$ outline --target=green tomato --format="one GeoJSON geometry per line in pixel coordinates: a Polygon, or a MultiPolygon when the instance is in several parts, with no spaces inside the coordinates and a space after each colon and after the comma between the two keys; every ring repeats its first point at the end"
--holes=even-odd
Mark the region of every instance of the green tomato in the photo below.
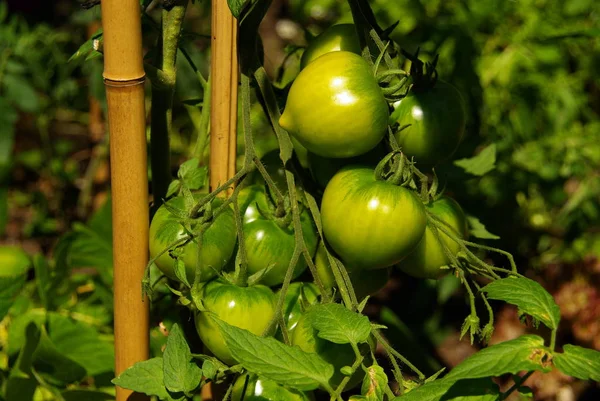
{"type": "Polygon", "coordinates": [[[259,377],[253,374],[249,375],[247,373],[240,376],[234,383],[232,391],[232,401],[310,401],[315,400],[311,392],[305,393],[298,390],[283,386],[272,380],[259,377]]]}
{"type": "Polygon", "coordinates": [[[199,337],[208,349],[218,358],[231,366],[236,363],[227,346],[219,328],[211,317],[210,313],[214,313],[218,318],[231,325],[247,330],[256,335],[262,335],[268,326],[275,313],[276,303],[276,296],[268,287],[261,285],[242,287],[217,279],[207,283],[202,287],[199,295],[207,312],[198,311],[195,316],[195,324],[199,337]]]}
{"type": "MultiPolygon", "coordinates": [[[[414,277],[421,278],[438,279],[450,270],[440,268],[450,264],[450,260],[446,255],[443,249],[442,242],[447,247],[451,254],[455,255],[459,252],[460,248],[459,244],[443,233],[438,230],[439,240],[432,230],[429,221],[426,228],[425,234],[413,252],[406,257],[398,266],[404,272],[414,277]]],[[[427,211],[440,219],[452,227],[456,232],[460,238],[466,238],[468,234],[467,222],[463,211],[459,204],[451,198],[444,196],[430,203],[427,207],[427,211]]]]}
{"type": "Polygon", "coordinates": [[[301,62],[301,70],[317,58],[327,53],[338,51],[348,51],[360,55],[361,49],[357,32],[354,24],[340,24],[331,26],[311,41],[302,55],[301,62]]]}
{"type": "Polygon", "coordinates": [[[320,294],[318,288],[315,284],[308,282],[294,282],[289,285],[288,290],[285,297],[283,315],[289,335],[292,334],[300,318],[304,311],[303,307],[317,303],[320,294]]]}
{"type": "Polygon", "coordinates": [[[454,86],[439,80],[432,89],[413,92],[395,104],[395,109],[390,118],[390,125],[398,123],[398,131],[394,134],[404,154],[409,157],[414,157],[415,161],[426,166],[434,166],[451,157],[457,149],[465,131],[466,113],[464,102],[460,93],[454,86]]]}
{"type": "Polygon", "coordinates": [[[425,208],[416,194],[409,189],[381,180],[376,180],[374,172],[371,168],[359,166],[348,166],[339,171],[329,182],[324,192],[321,205],[321,213],[323,232],[328,243],[347,265],[353,268],[364,269],[386,268],[399,262],[414,249],[424,234],[426,223],[425,208]]]}
{"type": "Polygon", "coordinates": [[[313,178],[321,188],[325,188],[333,176],[341,169],[346,166],[355,164],[375,167],[387,153],[386,149],[381,141],[380,144],[370,151],[364,154],[350,158],[328,158],[320,156],[310,152],[308,154],[309,168],[313,178]]]}
{"type": "MultiPolygon", "coordinates": [[[[311,324],[306,313],[301,316],[291,337],[291,344],[297,346],[305,352],[316,353],[327,362],[334,366],[334,373],[328,384],[335,389],[346,376],[339,370],[346,366],[350,366],[355,362],[356,356],[350,344],[337,344],[318,337],[317,332],[311,324]]],[[[360,367],[352,376],[350,380],[345,387],[344,391],[350,390],[360,384],[364,376],[364,372],[360,367]]],[[[369,344],[360,344],[359,349],[365,357],[367,366],[369,365],[370,355],[370,351],[369,344]]]]}
{"type": "MultiPolygon", "coordinates": [[[[243,231],[245,243],[248,273],[253,274],[270,266],[271,270],[262,277],[261,282],[269,286],[276,286],[283,282],[295,248],[295,239],[293,227],[293,222],[284,223],[265,216],[272,211],[263,188],[259,186],[250,186],[241,190],[238,200],[240,207],[244,214],[243,221],[243,231]]],[[[316,251],[317,241],[317,232],[309,211],[305,208],[300,215],[300,219],[304,241],[312,257],[316,251]]],[[[301,256],[294,270],[293,278],[298,277],[307,267],[305,260],[301,256]]]]}
{"type": "Polygon", "coordinates": [[[9,245],[0,246],[0,277],[15,277],[24,275],[28,271],[31,266],[31,261],[29,256],[21,247],[9,245]]]}
{"type": "Polygon", "coordinates": [[[377,145],[387,132],[389,112],[387,103],[369,65],[358,55],[345,51],[336,51],[321,56],[302,70],[290,88],[284,112],[278,122],[309,151],[324,157],[339,158],[347,158],[366,153],[377,145]]]}
{"type": "MultiPolygon", "coordinates": [[[[372,295],[384,287],[389,279],[389,273],[388,269],[369,270],[355,269],[347,268],[347,272],[355,292],[355,294],[359,302],[368,295],[372,295]]],[[[327,255],[326,250],[322,242],[318,246],[315,258],[315,266],[319,277],[326,290],[331,291],[337,286],[327,255]]]]}
{"type": "MultiPolygon", "coordinates": [[[[199,244],[195,241],[190,241],[183,246],[183,257],[188,283],[194,283],[196,268],[200,268],[200,282],[207,281],[217,275],[232,257],[237,239],[234,215],[232,208],[227,208],[224,212],[217,216],[212,224],[203,234],[199,244]]],[[[149,245],[150,257],[155,257],[175,241],[186,236],[186,232],[180,222],[180,218],[169,211],[163,204],[155,214],[151,222],[149,234],[150,241],[149,245]]],[[[176,280],[175,269],[176,260],[172,257],[169,252],[165,252],[155,260],[156,266],[169,278],[176,280]]],[[[184,209],[185,202],[183,197],[174,197],[167,202],[168,205],[178,209],[184,209]]],[[[220,199],[214,199],[212,205],[213,211],[223,203],[220,199]]]]}

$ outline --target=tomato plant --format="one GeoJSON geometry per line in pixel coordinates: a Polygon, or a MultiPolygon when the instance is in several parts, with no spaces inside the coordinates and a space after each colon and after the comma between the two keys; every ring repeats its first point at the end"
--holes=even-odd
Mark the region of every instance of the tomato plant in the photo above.
{"type": "MultiPolygon", "coordinates": [[[[191,239],[177,249],[181,252],[181,258],[185,266],[185,273],[189,284],[193,283],[198,268],[200,282],[206,281],[216,276],[228,262],[233,254],[236,241],[236,232],[233,211],[229,207],[215,218],[213,222],[202,235],[200,239],[196,238],[191,239]]],[[[185,201],[183,197],[179,196],[171,199],[167,202],[168,206],[162,205],[155,214],[151,222],[149,236],[150,240],[149,249],[151,258],[157,257],[154,262],[159,269],[169,278],[177,280],[175,269],[176,259],[168,252],[161,253],[176,241],[185,238],[188,234],[188,230],[194,231],[199,228],[198,219],[183,223],[181,217],[171,212],[167,207],[183,210],[185,206],[185,201]],[[189,224],[188,229],[184,228],[185,224],[189,224]]],[[[221,200],[215,199],[212,204],[213,210],[222,204],[221,200]]]]}
{"type": "MultiPolygon", "coordinates": [[[[422,278],[438,278],[448,272],[440,267],[449,265],[451,261],[444,251],[444,248],[454,256],[459,252],[460,246],[456,241],[452,240],[449,236],[438,230],[437,236],[434,232],[435,228],[433,229],[428,221],[424,236],[414,250],[398,265],[401,270],[415,277],[422,278]]],[[[461,238],[466,238],[468,233],[467,222],[461,207],[454,199],[445,196],[433,201],[426,206],[427,212],[433,215],[449,226],[445,228],[454,230],[456,235],[461,238]]]]}
{"type": "Polygon", "coordinates": [[[413,250],[424,234],[426,218],[423,204],[413,191],[376,178],[373,170],[367,167],[349,166],[339,171],[331,180],[325,189],[321,205],[321,213],[324,235],[331,247],[350,268],[367,269],[385,268],[399,262],[413,250]]]}
{"type": "Polygon", "coordinates": [[[452,85],[443,81],[438,81],[433,88],[426,88],[412,91],[404,98],[394,104],[395,109],[390,117],[391,124],[397,124],[395,136],[403,152],[410,157],[414,157],[418,163],[428,166],[434,166],[448,159],[456,150],[464,134],[466,117],[465,106],[460,92],[452,85]]]}
{"type": "Polygon", "coordinates": [[[280,125],[285,129],[310,151],[324,157],[341,158],[353,157],[367,152],[375,147],[386,133],[389,114],[388,105],[368,64],[358,55],[345,51],[337,51],[323,55],[302,70],[291,86],[284,111],[279,121],[280,125]]]}
{"type": "Polygon", "coordinates": [[[275,314],[275,295],[268,287],[261,285],[242,287],[218,279],[206,283],[202,288],[200,294],[205,311],[199,311],[195,316],[195,323],[198,334],[203,343],[211,352],[225,363],[232,364],[236,362],[234,356],[232,356],[223,338],[219,328],[212,319],[211,314],[232,325],[249,331],[254,334],[261,335],[275,314]]]}
{"type": "MultiPolygon", "coordinates": [[[[249,274],[256,273],[267,268],[270,270],[263,275],[261,281],[264,285],[274,286],[282,283],[294,251],[295,243],[294,233],[289,220],[284,217],[278,218],[272,215],[272,211],[263,187],[257,186],[250,186],[241,190],[240,198],[243,202],[241,207],[244,211],[243,230],[249,274]]],[[[304,210],[300,216],[303,231],[304,241],[312,256],[316,250],[317,240],[316,231],[308,211],[304,210]]],[[[306,268],[306,262],[301,258],[297,263],[293,278],[299,276],[306,268]]]]}
{"type": "Polygon", "coordinates": [[[306,393],[290,388],[285,387],[274,381],[253,375],[243,374],[234,382],[232,393],[232,401],[310,401],[315,399],[311,392],[306,393]]]}
{"type": "Polygon", "coordinates": [[[302,55],[301,62],[301,68],[305,67],[317,58],[324,54],[336,51],[348,51],[356,54],[360,54],[361,50],[357,33],[356,28],[354,24],[338,24],[330,27],[312,40],[302,55]]]}

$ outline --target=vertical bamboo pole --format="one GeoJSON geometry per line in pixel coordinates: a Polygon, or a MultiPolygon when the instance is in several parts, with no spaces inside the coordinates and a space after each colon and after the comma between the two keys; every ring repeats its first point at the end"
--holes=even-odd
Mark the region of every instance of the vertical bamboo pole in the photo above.
{"type": "Polygon", "coordinates": [[[235,173],[237,100],[237,88],[238,76],[236,36],[237,32],[237,22],[232,15],[226,2],[222,0],[212,0],[211,29],[211,97],[212,101],[211,108],[210,181],[211,190],[223,183],[235,173]]]}
{"type": "MultiPolygon", "coordinates": [[[[235,174],[236,165],[237,131],[237,101],[238,79],[237,36],[237,21],[231,13],[226,2],[222,0],[212,0],[211,30],[211,103],[210,150],[210,187],[212,191],[235,174]]],[[[206,385],[202,388],[202,400],[215,400],[214,390],[210,386],[206,385]]],[[[223,191],[223,197],[232,191],[223,191]]]]}
{"type": "MultiPolygon", "coordinates": [[[[110,142],[111,180],[113,223],[114,299],[116,376],[136,362],[148,359],[149,342],[148,303],[141,295],[141,283],[148,258],[148,192],[145,123],[144,84],[145,77],[142,58],[141,23],[139,0],[102,0],[102,18],[104,34],[104,79],[107,95],[110,142]]],[[[145,396],[117,387],[117,401],[148,399],[145,396]]]]}

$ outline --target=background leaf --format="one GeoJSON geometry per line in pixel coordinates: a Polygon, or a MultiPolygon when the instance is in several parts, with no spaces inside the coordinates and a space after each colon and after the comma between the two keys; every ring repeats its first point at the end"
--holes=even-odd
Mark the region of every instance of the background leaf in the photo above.
{"type": "Polygon", "coordinates": [[[482,176],[493,170],[495,168],[496,156],[496,144],[491,144],[482,150],[475,156],[471,158],[465,158],[454,161],[454,164],[464,169],[468,173],[477,176],[482,176]]]}

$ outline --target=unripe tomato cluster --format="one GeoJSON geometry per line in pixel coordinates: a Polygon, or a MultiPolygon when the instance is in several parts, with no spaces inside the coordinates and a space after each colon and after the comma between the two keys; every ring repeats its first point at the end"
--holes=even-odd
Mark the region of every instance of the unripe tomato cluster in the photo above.
{"type": "MultiPolygon", "coordinates": [[[[437,196],[425,203],[413,188],[376,176],[374,168],[390,150],[386,137],[391,129],[405,156],[413,159],[420,166],[434,166],[452,155],[462,138],[465,124],[464,107],[459,92],[447,83],[439,82],[427,89],[414,87],[402,100],[391,102],[386,98],[371,65],[359,55],[361,50],[354,25],[345,24],[332,27],[314,40],[305,51],[301,63],[302,70],[292,84],[279,123],[292,137],[295,147],[308,152],[309,168],[301,171],[303,178],[312,178],[314,185],[300,185],[297,194],[302,240],[315,265],[319,287],[312,282],[303,255],[295,265],[285,298],[283,314],[289,341],[307,352],[315,352],[337,368],[329,384],[334,388],[345,376],[339,369],[353,363],[355,356],[350,346],[330,343],[318,337],[306,316],[306,310],[321,300],[321,295],[337,296],[337,285],[329,254],[342,260],[359,301],[382,288],[388,280],[389,269],[396,267],[418,278],[439,278],[461,247],[454,239],[435,228],[440,221],[460,239],[467,236],[466,219],[460,207],[451,197],[437,196]],[[302,196],[302,191],[312,191],[319,204],[324,237],[321,241],[311,214],[302,196]]],[[[281,328],[265,333],[276,313],[277,290],[284,281],[298,241],[287,195],[283,212],[272,190],[287,194],[286,171],[276,150],[261,159],[273,182],[271,188],[256,171],[245,180],[236,200],[241,216],[241,230],[237,230],[233,207],[227,208],[210,221],[175,212],[185,208],[186,202],[183,197],[172,198],[156,212],[150,227],[150,253],[156,266],[169,278],[197,286],[204,309],[196,312],[195,323],[200,339],[210,352],[228,365],[236,364],[235,356],[230,353],[212,316],[258,335],[272,335],[283,341],[281,328]],[[242,238],[246,271],[258,284],[240,286],[220,276],[234,267],[242,238]]],[[[312,399],[311,395],[296,393],[256,376],[241,376],[235,386],[233,399],[239,399],[243,391],[246,399],[312,399]],[[258,394],[256,389],[267,390],[275,395],[258,394]]],[[[347,390],[360,383],[363,372],[359,369],[347,384],[347,390]]],[[[209,206],[214,213],[224,202],[217,198],[209,206]]]]}

